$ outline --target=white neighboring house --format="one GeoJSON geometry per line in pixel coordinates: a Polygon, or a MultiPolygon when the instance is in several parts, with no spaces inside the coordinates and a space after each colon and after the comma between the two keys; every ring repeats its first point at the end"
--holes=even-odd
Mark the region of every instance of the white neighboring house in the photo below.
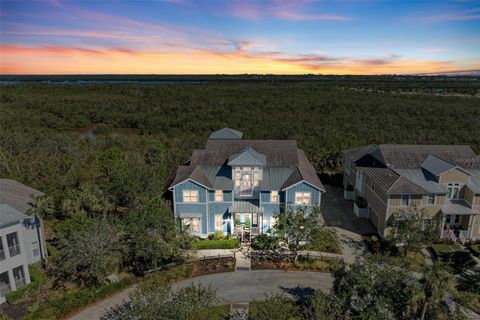
{"type": "Polygon", "coordinates": [[[33,197],[43,195],[41,192],[10,179],[0,179],[0,304],[5,302],[7,292],[16,290],[30,283],[30,277],[28,269],[28,265],[42,260],[47,256],[46,246],[43,234],[43,229],[41,220],[38,216],[26,214],[33,204],[33,197]]]}

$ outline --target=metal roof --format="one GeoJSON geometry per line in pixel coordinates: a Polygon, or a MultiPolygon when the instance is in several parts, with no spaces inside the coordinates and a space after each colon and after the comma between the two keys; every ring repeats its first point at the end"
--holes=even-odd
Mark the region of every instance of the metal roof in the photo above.
{"type": "Polygon", "coordinates": [[[430,154],[422,164],[421,167],[436,176],[437,176],[445,172],[457,167],[457,165],[453,164],[438,157],[434,155],[430,154]]]}
{"type": "Polygon", "coordinates": [[[35,196],[41,196],[45,194],[37,190],[27,186],[17,181],[9,179],[0,179],[0,203],[5,203],[23,213],[25,213],[32,208],[35,196]]]}
{"type": "Polygon", "coordinates": [[[401,176],[395,181],[395,182],[387,191],[387,193],[392,194],[427,194],[428,192],[424,189],[405,178],[401,176]]]}
{"type": "Polygon", "coordinates": [[[392,194],[424,194],[428,193],[426,190],[409,180],[403,177],[395,171],[389,168],[362,167],[358,169],[366,174],[375,181],[375,185],[379,186],[382,189],[387,193],[392,194]]]}
{"type": "Polygon", "coordinates": [[[239,131],[233,129],[227,128],[223,128],[221,129],[216,131],[212,133],[209,137],[209,139],[220,140],[237,140],[242,139],[243,135],[243,133],[239,131]]]}
{"type": "Polygon", "coordinates": [[[266,191],[271,191],[273,190],[278,191],[282,189],[282,186],[287,179],[292,173],[296,169],[289,167],[277,167],[273,168],[263,168],[263,176],[260,182],[260,189],[266,191]]]}
{"type": "Polygon", "coordinates": [[[443,214],[467,215],[478,214],[477,210],[471,208],[465,200],[453,200],[453,199],[449,201],[451,202],[444,205],[441,210],[443,214]]]}
{"type": "Polygon", "coordinates": [[[250,202],[246,201],[235,201],[232,206],[229,207],[229,212],[238,213],[261,213],[265,212],[263,207],[259,207],[250,202]]]}
{"type": "Polygon", "coordinates": [[[364,156],[374,148],[377,146],[373,144],[371,145],[363,146],[349,149],[344,151],[344,155],[348,156],[354,162],[358,160],[362,157],[364,156]]]}
{"type": "Polygon", "coordinates": [[[264,167],[267,163],[265,155],[259,153],[252,148],[251,147],[247,147],[239,153],[231,155],[229,158],[228,165],[233,166],[243,165],[258,166],[264,167]]]}
{"type": "Polygon", "coordinates": [[[22,220],[30,217],[25,214],[12,207],[7,204],[3,203],[0,203],[0,228],[9,226],[18,223],[22,220]]]}
{"type": "Polygon", "coordinates": [[[401,176],[407,179],[413,183],[424,189],[429,193],[442,194],[447,194],[447,188],[443,185],[437,182],[435,176],[434,176],[425,170],[421,169],[395,169],[395,172],[401,176]]]}

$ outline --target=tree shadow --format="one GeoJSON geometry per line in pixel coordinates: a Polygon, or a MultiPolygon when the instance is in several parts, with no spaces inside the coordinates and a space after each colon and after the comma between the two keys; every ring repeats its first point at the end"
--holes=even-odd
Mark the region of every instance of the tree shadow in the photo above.
{"type": "Polygon", "coordinates": [[[292,296],[298,302],[302,303],[306,301],[315,294],[315,289],[308,287],[301,287],[299,286],[292,288],[281,287],[283,286],[279,287],[286,293],[292,296]]]}

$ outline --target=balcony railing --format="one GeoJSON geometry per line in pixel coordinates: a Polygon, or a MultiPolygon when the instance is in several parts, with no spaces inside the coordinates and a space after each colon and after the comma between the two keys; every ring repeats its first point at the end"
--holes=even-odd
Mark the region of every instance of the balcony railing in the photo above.
{"type": "Polygon", "coordinates": [[[5,259],[6,258],[5,253],[5,251],[4,250],[0,250],[0,261],[5,259]]]}
{"type": "Polygon", "coordinates": [[[19,279],[15,279],[15,285],[17,289],[22,287],[26,285],[26,281],[25,278],[17,278],[19,279]]]}
{"type": "Polygon", "coordinates": [[[19,254],[20,254],[20,245],[12,245],[14,246],[9,246],[9,252],[11,257],[15,256],[19,254]]]}

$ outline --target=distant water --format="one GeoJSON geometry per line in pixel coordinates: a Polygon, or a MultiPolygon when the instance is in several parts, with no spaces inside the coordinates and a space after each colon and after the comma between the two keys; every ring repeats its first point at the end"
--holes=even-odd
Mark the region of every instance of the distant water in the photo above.
{"type": "Polygon", "coordinates": [[[37,83],[59,85],[71,85],[94,84],[125,84],[129,83],[134,84],[168,84],[172,85],[183,84],[207,84],[209,81],[187,81],[165,80],[65,80],[63,81],[45,80],[0,80],[0,84],[32,84],[37,83]]]}

